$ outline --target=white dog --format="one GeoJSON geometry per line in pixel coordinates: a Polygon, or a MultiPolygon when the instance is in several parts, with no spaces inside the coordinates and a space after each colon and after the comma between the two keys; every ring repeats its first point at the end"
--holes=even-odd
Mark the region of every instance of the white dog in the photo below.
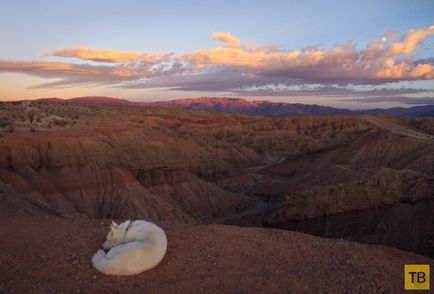
{"type": "Polygon", "coordinates": [[[105,274],[110,275],[134,275],[150,269],[154,267],[160,263],[164,256],[167,248],[167,238],[163,230],[159,227],[152,223],[140,220],[131,222],[129,220],[118,225],[112,221],[111,229],[107,236],[107,240],[103,245],[103,249],[110,249],[107,254],[102,250],[98,250],[96,254],[92,257],[92,263],[95,268],[105,274]]]}

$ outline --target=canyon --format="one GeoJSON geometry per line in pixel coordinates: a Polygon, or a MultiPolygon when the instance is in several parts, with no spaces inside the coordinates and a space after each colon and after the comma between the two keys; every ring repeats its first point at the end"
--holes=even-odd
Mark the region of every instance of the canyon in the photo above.
{"type": "Polygon", "coordinates": [[[408,119],[370,115],[348,116],[268,117],[235,115],[215,112],[102,105],[80,105],[57,101],[39,101],[35,102],[2,103],[2,121],[9,121],[0,138],[0,199],[8,204],[38,215],[42,214],[67,218],[102,219],[142,218],[169,224],[225,223],[235,225],[268,227],[295,230],[322,236],[340,237],[363,242],[384,244],[430,256],[434,255],[433,244],[434,138],[432,118],[408,119]]]}
{"type": "MultiPolygon", "coordinates": [[[[185,254],[191,246],[200,246],[205,254],[198,259],[197,269],[217,274],[213,269],[206,269],[207,257],[217,254],[207,240],[222,238],[226,254],[234,247],[243,247],[257,259],[260,250],[258,243],[283,253],[289,244],[300,244],[296,252],[306,257],[310,255],[324,261],[331,256],[341,261],[352,255],[352,265],[343,269],[351,272],[351,266],[362,270],[375,264],[361,261],[369,256],[385,255],[385,259],[431,262],[434,254],[434,119],[430,117],[420,118],[404,118],[376,115],[293,116],[251,116],[203,110],[174,109],[98,103],[83,104],[50,99],[0,103],[0,213],[2,220],[2,234],[17,235],[15,240],[0,245],[6,253],[1,262],[13,262],[14,258],[27,259],[22,239],[41,230],[50,237],[50,230],[60,233],[43,242],[65,242],[73,246],[83,247],[87,255],[77,257],[83,266],[103,237],[110,220],[144,219],[157,223],[169,231],[169,238],[185,254]],[[69,231],[77,232],[79,240],[70,240],[69,231]],[[360,245],[352,241],[390,246],[360,245]],[[12,247],[22,248],[15,256],[12,247]],[[18,231],[10,232],[11,227],[19,226],[18,231]],[[84,226],[90,230],[79,231],[84,226]],[[230,238],[242,238],[236,242],[230,238]]],[[[173,251],[162,271],[176,271],[180,266],[173,251]]],[[[295,252],[271,257],[293,265],[295,252]]],[[[275,275],[294,275],[289,272],[263,261],[275,275]]],[[[55,270],[55,260],[61,253],[54,250],[48,264],[49,268],[55,270]]],[[[257,267],[251,258],[238,260],[245,267],[257,267]]],[[[46,281],[42,275],[22,285],[23,290],[36,281],[46,281]]],[[[363,287],[367,285],[378,285],[378,281],[370,280],[363,287]]],[[[232,259],[241,258],[243,252],[237,252],[232,259]]],[[[324,282],[330,291],[339,290],[324,282]]],[[[294,285],[294,290],[302,289],[300,285],[294,285]]],[[[35,257],[39,263],[45,257],[35,257]]],[[[26,271],[17,265],[16,271],[26,271]]],[[[391,266],[389,273],[398,271],[391,266]]],[[[386,289],[397,289],[395,284],[386,289]]],[[[68,274],[60,269],[59,275],[68,274]]],[[[310,280],[302,283],[316,284],[310,280]]],[[[37,248],[45,248],[42,242],[37,248]]],[[[227,261],[217,258],[221,264],[227,261]]]]}

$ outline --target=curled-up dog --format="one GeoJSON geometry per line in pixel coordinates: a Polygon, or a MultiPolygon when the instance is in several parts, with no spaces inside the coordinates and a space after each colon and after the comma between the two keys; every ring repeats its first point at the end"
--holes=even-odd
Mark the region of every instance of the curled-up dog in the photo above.
{"type": "Polygon", "coordinates": [[[103,245],[103,249],[108,250],[107,254],[104,250],[98,250],[92,258],[92,263],[95,268],[101,272],[108,275],[135,275],[150,269],[159,264],[165,255],[167,248],[167,238],[163,230],[155,224],[141,220],[137,220],[132,222],[129,220],[119,225],[112,221],[111,228],[103,245]]]}

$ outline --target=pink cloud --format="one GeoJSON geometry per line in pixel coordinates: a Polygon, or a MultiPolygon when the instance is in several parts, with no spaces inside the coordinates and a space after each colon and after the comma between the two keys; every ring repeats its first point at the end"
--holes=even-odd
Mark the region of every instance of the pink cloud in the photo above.
{"type": "Polygon", "coordinates": [[[239,48],[240,46],[240,40],[236,37],[231,34],[232,33],[226,32],[216,32],[212,34],[212,38],[215,40],[218,40],[224,42],[226,48],[239,48]]]}
{"type": "Polygon", "coordinates": [[[78,58],[84,60],[88,60],[97,62],[118,63],[124,63],[138,61],[150,62],[157,63],[169,60],[170,58],[170,54],[160,55],[151,55],[146,53],[125,51],[116,50],[108,49],[100,49],[81,47],[77,47],[71,48],[58,49],[50,51],[50,54],[54,56],[65,57],[73,57],[78,58]]]}
{"type": "Polygon", "coordinates": [[[368,45],[365,50],[357,50],[352,43],[336,46],[330,49],[312,48],[303,50],[281,51],[276,49],[272,50],[258,50],[254,47],[243,46],[238,39],[227,33],[217,33],[220,39],[225,41],[225,44],[232,44],[232,38],[236,41],[236,45],[199,50],[188,53],[178,57],[179,61],[188,63],[193,71],[206,71],[207,67],[214,66],[237,68],[241,71],[253,72],[260,75],[276,75],[296,79],[303,79],[308,82],[332,80],[341,81],[361,81],[377,83],[383,81],[423,79],[432,79],[434,74],[432,66],[425,64],[413,65],[411,56],[401,57],[405,55],[409,55],[416,49],[417,45],[427,37],[434,34],[434,25],[426,29],[411,30],[398,41],[394,42],[389,42],[387,37],[383,37],[381,40],[368,45]]]}
{"type": "MultiPolygon", "coordinates": [[[[52,78],[59,78],[60,80],[45,86],[76,84],[81,83],[110,85],[128,87],[163,87],[203,91],[209,89],[218,89],[222,91],[238,91],[245,87],[256,88],[269,85],[282,85],[287,86],[317,84],[329,85],[362,84],[375,85],[391,82],[411,80],[434,79],[434,66],[428,62],[413,62],[412,54],[424,39],[434,34],[434,26],[423,29],[410,30],[399,39],[395,33],[388,33],[378,41],[373,42],[363,49],[359,49],[351,42],[329,48],[312,47],[300,50],[281,50],[272,46],[261,46],[254,44],[241,42],[239,38],[227,32],[217,32],[212,35],[213,39],[223,42],[223,46],[195,50],[181,55],[165,54],[161,55],[108,49],[100,49],[81,47],[59,49],[51,51],[51,56],[64,58],[66,62],[32,61],[17,61],[0,59],[0,72],[17,72],[52,78]],[[75,57],[85,62],[76,63],[75,57]]],[[[279,87],[268,87],[272,89],[279,87]]]]}

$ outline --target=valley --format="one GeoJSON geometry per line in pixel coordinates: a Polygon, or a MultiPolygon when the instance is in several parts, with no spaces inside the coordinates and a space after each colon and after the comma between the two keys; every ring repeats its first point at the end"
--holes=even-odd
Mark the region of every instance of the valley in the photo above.
{"type": "Polygon", "coordinates": [[[340,116],[264,117],[178,109],[139,108],[115,105],[77,105],[55,100],[34,102],[2,103],[2,121],[11,123],[3,126],[0,141],[0,192],[3,214],[45,215],[70,219],[113,219],[142,218],[169,225],[222,223],[226,224],[294,230],[316,235],[387,245],[434,257],[434,212],[434,144],[433,135],[424,129],[434,123],[433,119],[419,119],[425,128],[415,127],[416,119],[401,119],[393,117],[365,115],[340,116]]]}

